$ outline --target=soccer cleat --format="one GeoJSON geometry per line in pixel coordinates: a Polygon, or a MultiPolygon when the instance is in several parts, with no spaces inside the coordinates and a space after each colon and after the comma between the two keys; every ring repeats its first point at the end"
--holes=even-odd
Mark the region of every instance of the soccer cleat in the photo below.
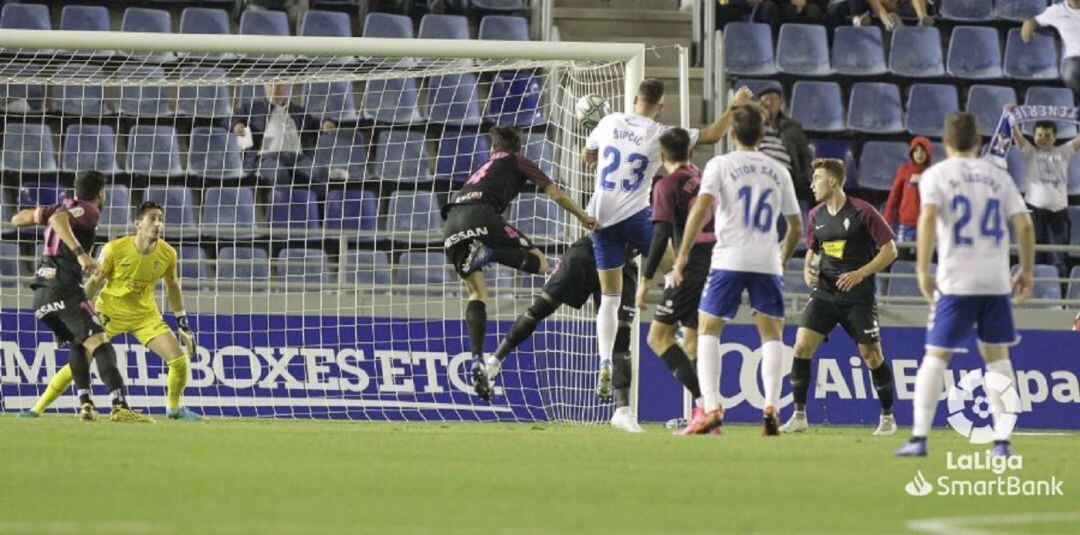
{"type": "Polygon", "coordinates": [[[490,385],[485,367],[481,359],[474,359],[472,365],[470,373],[473,384],[474,391],[483,401],[490,401],[492,397],[492,389],[490,385]]]}
{"type": "Polygon", "coordinates": [[[167,418],[171,420],[192,421],[199,421],[203,420],[203,417],[190,409],[186,407],[181,407],[177,409],[169,409],[166,414],[167,418]]]}
{"type": "Polygon", "coordinates": [[[81,421],[95,421],[97,418],[97,411],[92,403],[83,403],[80,408],[78,415],[81,421]]]}
{"type": "Polygon", "coordinates": [[[463,272],[470,273],[479,270],[486,266],[491,257],[492,251],[489,247],[478,241],[472,241],[469,247],[468,253],[463,263],[463,272]]]}
{"type": "Polygon", "coordinates": [[[110,415],[109,421],[114,422],[137,423],[153,423],[154,420],[148,416],[132,409],[119,406],[114,406],[110,415]]]}
{"type": "Polygon", "coordinates": [[[629,409],[629,407],[625,407],[616,410],[610,421],[611,426],[620,430],[631,433],[643,433],[644,431],[639,425],[635,416],[629,409]]]}
{"type": "Polygon", "coordinates": [[[602,402],[611,402],[613,395],[612,381],[613,377],[613,365],[611,359],[605,359],[600,361],[600,367],[598,379],[596,387],[596,393],[602,402]]]}
{"type": "Polygon", "coordinates": [[[16,417],[21,418],[32,419],[39,418],[41,415],[32,410],[28,409],[21,411],[16,417]]]}
{"type": "Polygon", "coordinates": [[[1006,440],[995,440],[994,445],[992,452],[992,457],[1002,457],[1007,458],[1012,455],[1011,450],[1011,445],[1010,441],[1006,440]]]}
{"type": "Polygon", "coordinates": [[[796,410],[785,424],[784,424],[778,429],[783,433],[798,433],[807,431],[809,427],[807,417],[805,411],[800,411],[796,410]]]}
{"type": "Polygon", "coordinates": [[[772,406],[766,406],[763,411],[763,415],[762,419],[763,423],[762,432],[762,436],[780,436],[781,432],[779,425],[779,420],[776,408],[772,406]]]}
{"type": "Polygon", "coordinates": [[[879,424],[877,428],[873,433],[874,436],[891,436],[896,434],[897,430],[896,422],[894,416],[890,414],[888,415],[882,414],[879,420],[879,424]]]}
{"type": "Polygon", "coordinates": [[[695,415],[684,429],[673,434],[683,436],[702,434],[710,434],[717,435],[722,434],[722,430],[724,411],[720,408],[707,412],[700,412],[695,411],[695,415]]]}
{"type": "Polygon", "coordinates": [[[899,457],[923,457],[927,455],[927,446],[925,438],[913,438],[902,446],[894,451],[894,456],[899,457]]]}

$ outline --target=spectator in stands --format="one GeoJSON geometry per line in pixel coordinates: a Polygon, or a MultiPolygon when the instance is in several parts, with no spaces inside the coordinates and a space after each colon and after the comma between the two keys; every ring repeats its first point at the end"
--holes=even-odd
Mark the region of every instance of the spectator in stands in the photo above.
{"type": "Polygon", "coordinates": [[[828,0],[780,0],[780,18],[782,24],[792,23],[809,24],[823,24],[826,19],[826,13],[828,4],[828,0]]]}
{"type": "Polygon", "coordinates": [[[929,16],[926,0],[847,0],[831,4],[827,12],[828,26],[833,27],[849,24],[856,26],[869,26],[872,22],[872,13],[887,32],[897,27],[903,25],[902,18],[912,18],[917,20],[919,25],[926,26],[933,26],[933,18],[929,16]]]}
{"type": "Polygon", "coordinates": [[[304,13],[309,10],[309,0],[236,0],[236,6],[235,10],[237,19],[244,10],[270,10],[285,11],[288,15],[291,24],[294,29],[298,28],[304,13]]]}
{"type": "Polygon", "coordinates": [[[914,242],[916,238],[916,229],[920,207],[920,199],[918,185],[922,173],[932,164],[933,148],[932,143],[927,137],[917,136],[911,140],[909,147],[909,161],[898,166],[890,193],[887,200],[884,215],[887,222],[894,227],[899,223],[897,235],[902,242],[914,242]]]}
{"type": "Polygon", "coordinates": [[[1064,84],[1073,91],[1075,98],[1080,99],[1080,0],[1066,0],[1066,2],[1052,4],[1034,18],[1025,20],[1021,28],[1021,37],[1024,42],[1028,42],[1038,27],[1051,27],[1057,30],[1063,45],[1062,77],[1064,84]]]}
{"type": "Polygon", "coordinates": [[[771,84],[760,90],[758,97],[768,115],[765,133],[760,150],[786,166],[791,174],[798,199],[813,205],[813,195],[810,189],[811,164],[812,158],[808,139],[799,122],[784,115],[784,99],[780,83],[771,84]]]}
{"type": "Polygon", "coordinates": [[[781,20],[779,3],[789,0],[717,0],[717,7],[716,16],[718,29],[722,29],[728,22],[748,20],[752,22],[768,24],[772,29],[774,36],[778,33],[781,20]]]}

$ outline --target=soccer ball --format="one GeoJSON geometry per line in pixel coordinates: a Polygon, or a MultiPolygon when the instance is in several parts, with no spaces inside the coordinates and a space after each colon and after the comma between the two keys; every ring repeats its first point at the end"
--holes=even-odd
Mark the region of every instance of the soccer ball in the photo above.
{"type": "Polygon", "coordinates": [[[584,129],[591,131],[594,129],[602,118],[611,112],[610,104],[601,96],[593,94],[584,96],[579,99],[575,106],[575,117],[584,129]]]}

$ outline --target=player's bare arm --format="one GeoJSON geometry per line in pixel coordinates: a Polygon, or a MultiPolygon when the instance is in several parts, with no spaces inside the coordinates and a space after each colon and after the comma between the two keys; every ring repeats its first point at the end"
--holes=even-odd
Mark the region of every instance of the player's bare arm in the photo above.
{"type": "Polygon", "coordinates": [[[937,205],[931,204],[924,204],[921,209],[917,225],[916,257],[916,274],[920,291],[926,301],[932,305],[934,301],[935,282],[934,277],[930,270],[930,264],[933,256],[936,230],[935,225],[938,209],[937,205]]]}
{"type": "Polygon", "coordinates": [[[597,225],[596,219],[590,216],[571,198],[556,184],[551,184],[545,188],[545,192],[551,200],[552,200],[562,208],[576,217],[582,224],[587,229],[591,231],[595,229],[597,225]]]}
{"type": "Polygon", "coordinates": [[[816,288],[819,283],[819,279],[818,272],[813,267],[817,260],[817,254],[813,251],[808,249],[805,258],[803,268],[803,274],[806,285],[811,288],[816,288]]]}
{"type": "Polygon", "coordinates": [[[889,266],[898,256],[898,252],[894,242],[890,241],[879,249],[873,259],[867,264],[856,270],[841,274],[837,281],[837,288],[844,292],[849,291],[868,277],[877,273],[889,266]]]}
{"type": "Polygon", "coordinates": [[[1013,298],[1018,302],[1022,302],[1030,298],[1033,292],[1033,278],[1035,238],[1034,227],[1029,213],[1025,212],[1014,215],[1010,220],[1015,230],[1019,254],[1019,269],[1012,279],[1013,298]]]}
{"type": "Polygon", "coordinates": [[[735,94],[724,113],[713,123],[700,129],[697,144],[713,144],[719,142],[726,134],[730,125],[731,119],[731,109],[737,105],[748,103],[753,96],[751,91],[746,87],[741,87],[735,94]]]}
{"type": "Polygon", "coordinates": [[[677,286],[683,281],[683,271],[689,259],[689,255],[696,238],[706,223],[714,205],[715,199],[712,195],[705,193],[699,193],[694,205],[689,214],[680,247],[673,266],[672,279],[673,284],[677,286]]]}
{"type": "Polygon", "coordinates": [[[800,214],[794,214],[785,216],[787,224],[787,230],[785,234],[782,250],[782,259],[784,267],[786,268],[787,263],[793,255],[802,237],[803,231],[803,226],[802,219],[800,214]]]}

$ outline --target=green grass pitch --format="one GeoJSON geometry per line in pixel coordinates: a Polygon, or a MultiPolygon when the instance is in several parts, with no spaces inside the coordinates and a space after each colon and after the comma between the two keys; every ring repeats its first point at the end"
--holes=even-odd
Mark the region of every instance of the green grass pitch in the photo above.
{"type": "Polygon", "coordinates": [[[808,434],[764,439],[756,427],[731,426],[722,437],[673,437],[658,426],[648,426],[645,435],[626,435],[607,427],[550,424],[406,423],[262,420],[215,420],[199,423],[159,422],[152,425],[77,422],[72,416],[23,420],[0,415],[0,533],[661,533],[913,533],[917,529],[937,533],[1080,533],[1080,435],[1015,436],[1014,449],[1023,456],[1023,471],[1006,473],[1029,479],[1062,479],[1064,497],[910,497],[903,488],[920,470],[929,481],[943,475],[988,480],[992,472],[946,472],[946,450],[959,454],[983,451],[951,431],[936,431],[931,438],[931,455],[924,459],[894,459],[890,453],[904,438],[873,438],[867,428],[814,427],[808,434]]]}

